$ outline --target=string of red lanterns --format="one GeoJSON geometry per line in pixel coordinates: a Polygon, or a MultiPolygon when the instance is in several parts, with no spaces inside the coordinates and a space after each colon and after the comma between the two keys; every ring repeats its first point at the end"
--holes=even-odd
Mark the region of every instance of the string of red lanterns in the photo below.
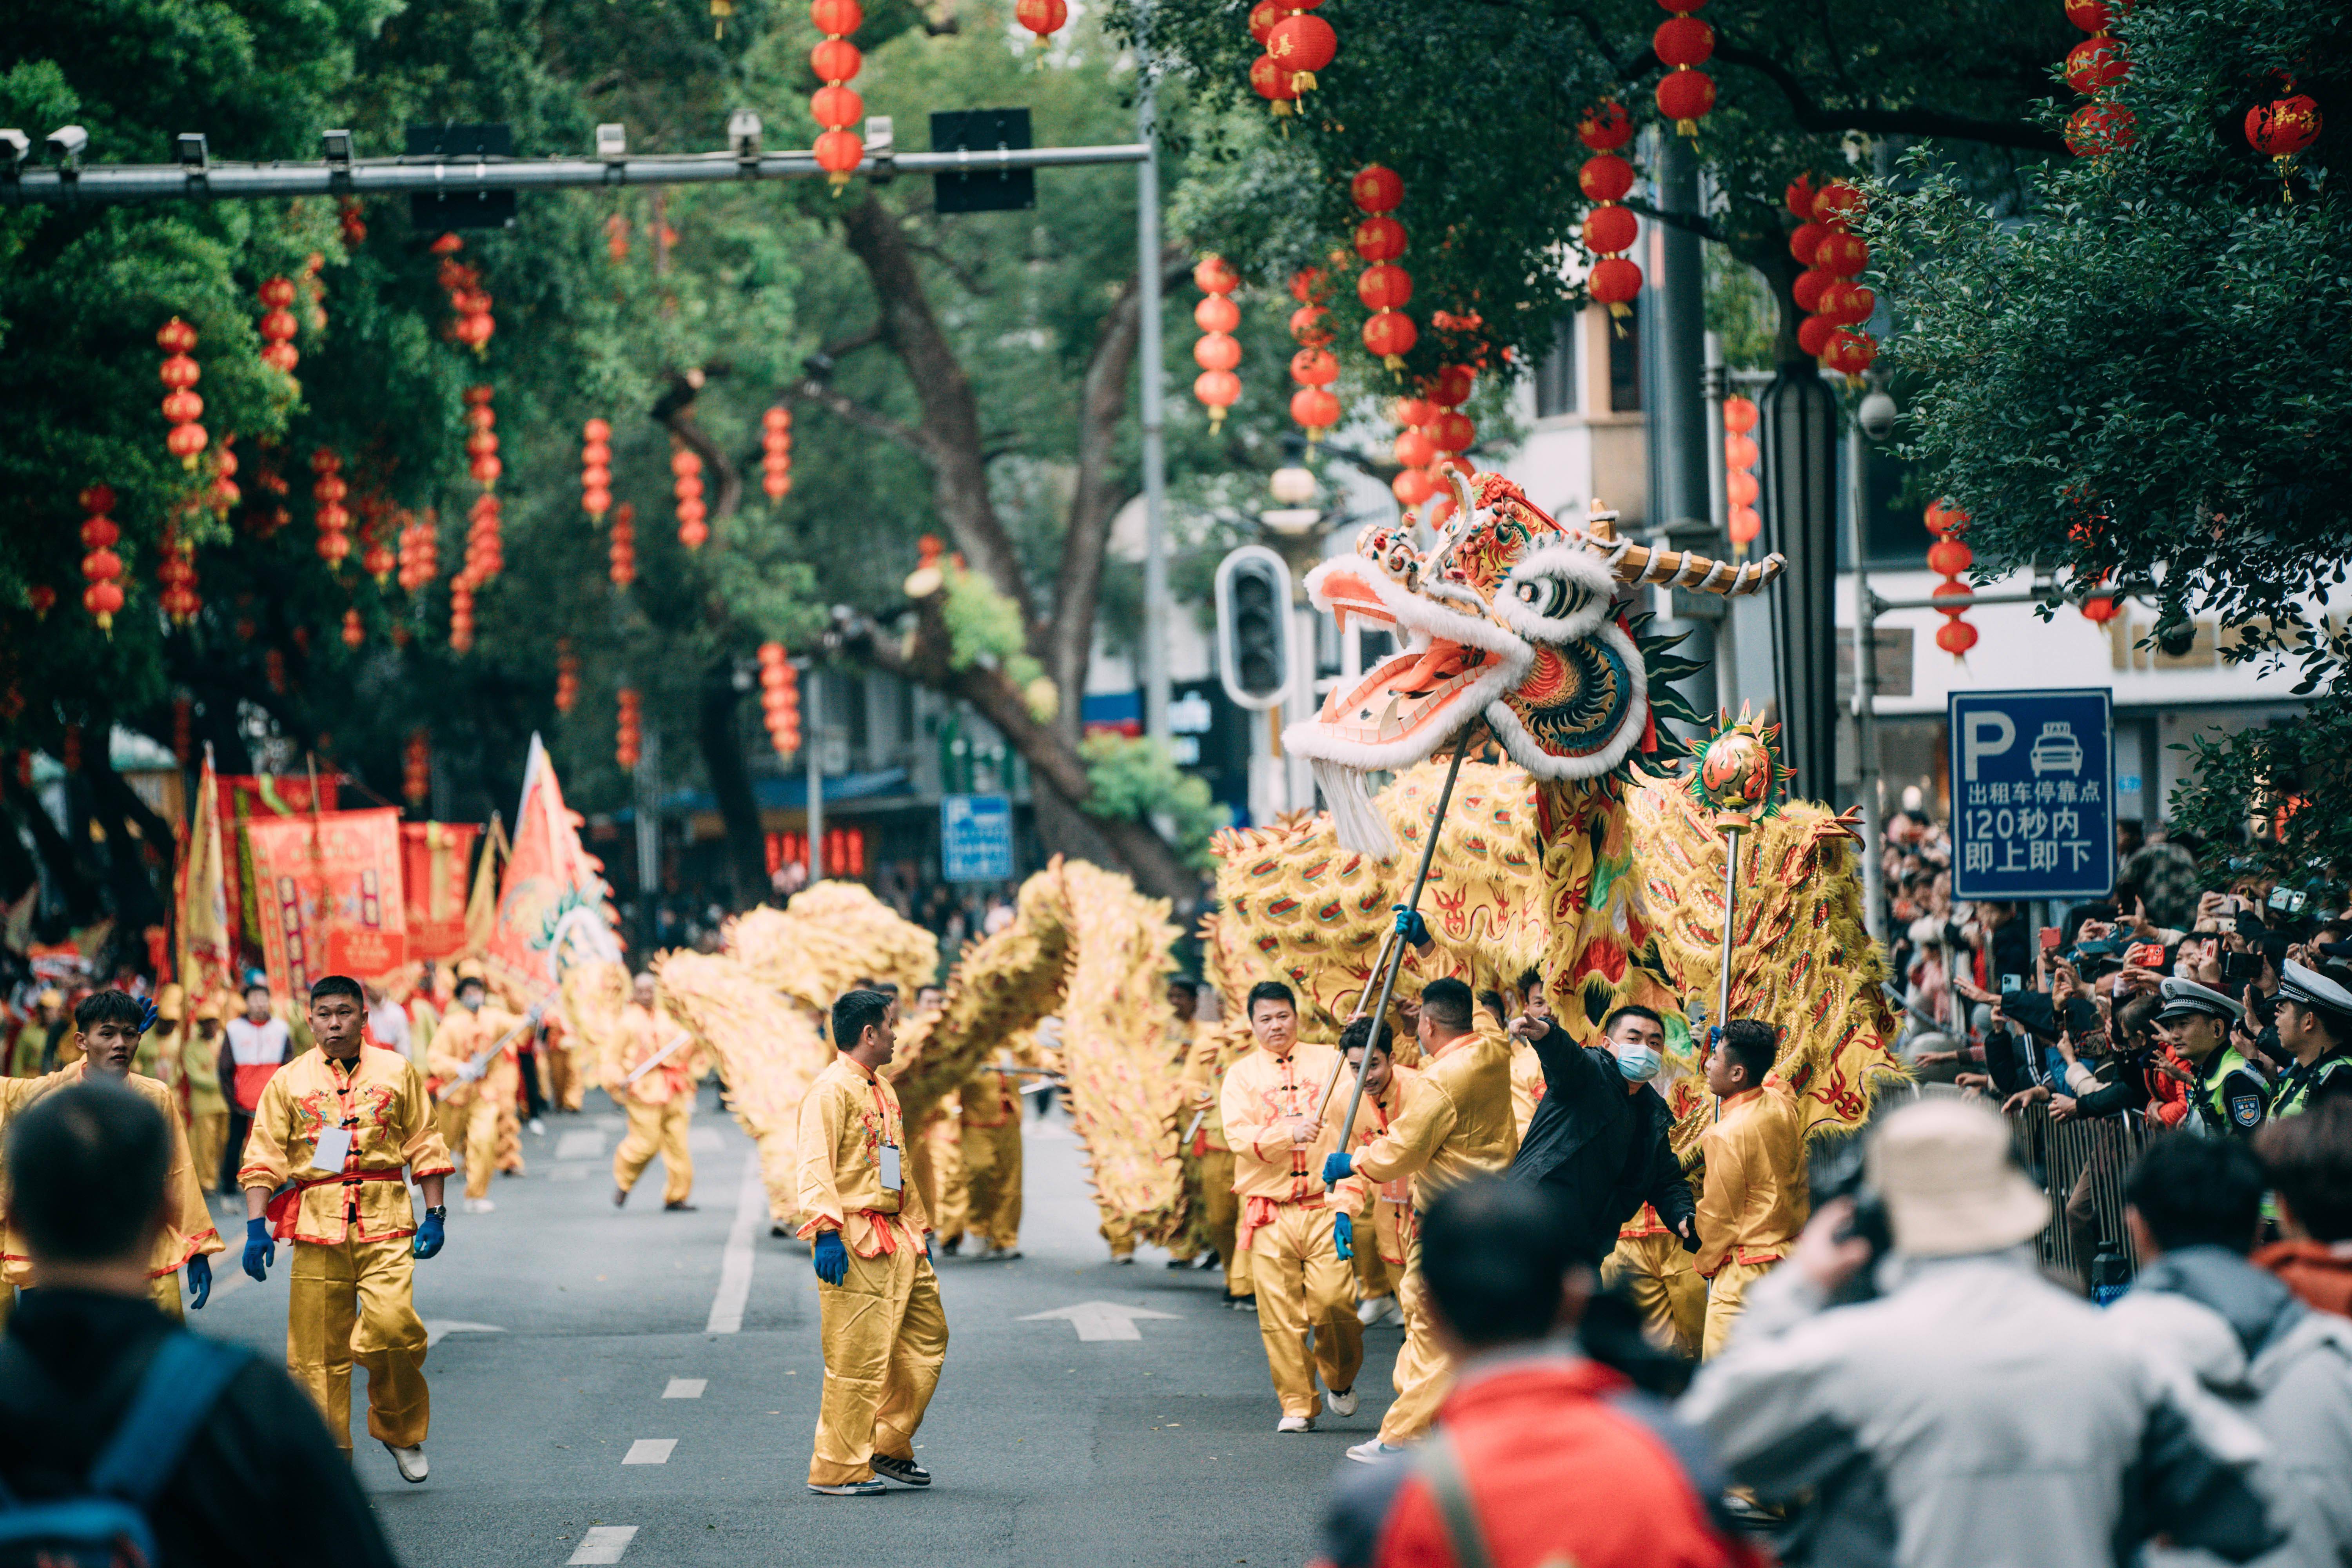
{"type": "Polygon", "coordinates": [[[225,522],[228,512],[242,500],[242,492],[232,478],[239,471],[239,462],[233,449],[235,436],[225,436],[218,445],[214,456],[214,479],[205,493],[205,503],[225,522]]]}
{"type": "Polygon", "coordinates": [[[452,581],[450,595],[450,622],[449,647],[455,652],[461,655],[470,652],[475,643],[474,591],[466,576],[462,573],[452,581]]]}
{"type": "Polygon", "coordinates": [[[636,571],[633,503],[623,501],[614,510],[610,539],[610,577],[616,588],[625,589],[634,582],[636,571]]]}
{"type": "Polygon", "coordinates": [[[671,465],[674,476],[674,490],[680,543],[689,550],[698,550],[709,538],[702,472],[703,458],[674,434],[671,465]]]}
{"type": "Polygon", "coordinates": [[[1937,540],[1928,552],[1928,566],[1944,579],[1930,594],[1937,609],[1946,616],[1946,625],[1937,630],[1935,640],[1937,647],[1958,659],[1979,641],[1979,630],[1964,619],[1974,592],[1960,577],[1973,563],[1973,552],[1960,537],[1969,521],[1969,513],[1940,501],[1931,502],[1925,510],[1926,525],[1937,540]]]}
{"type": "Polygon", "coordinates": [[[502,503],[494,488],[503,470],[495,427],[494,387],[478,384],[465,390],[468,432],[465,446],[469,457],[468,475],[483,487],[483,493],[471,503],[466,560],[459,577],[469,590],[478,590],[502,570],[502,503]]]}
{"type": "Polygon", "coordinates": [[[1195,397],[1207,409],[1213,433],[1220,429],[1228,409],[1239,397],[1242,384],[1234,371],[1243,351],[1233,332],[1240,321],[1239,306],[1231,297],[1239,286],[1239,277],[1220,255],[1205,254],[1193,268],[1192,279],[1204,296],[1195,307],[1194,320],[1204,334],[1195,344],[1194,358],[1201,370],[1192,385],[1195,397]]]}
{"type": "Polygon", "coordinates": [[[837,196],[863,158],[862,137],[850,128],[862,122],[863,98],[847,85],[862,68],[862,54],[846,37],[861,26],[865,16],[858,0],[813,0],[810,16],[824,38],[810,53],[810,65],[822,85],[811,99],[812,115],[823,129],[813,145],[815,158],[837,196]]]}
{"type": "Polygon", "coordinates": [[[554,704],[558,713],[568,715],[576,705],[580,684],[580,663],[570,637],[560,638],[557,645],[556,679],[554,704]]]}
{"type": "Polygon", "coordinates": [[[763,642],[758,650],[763,723],[779,755],[788,755],[800,748],[801,741],[798,676],[782,642],[763,642]]]}
{"type": "Polygon", "coordinates": [[[792,415],[788,407],[777,404],[763,411],[761,439],[762,489],[772,505],[779,502],[788,495],[791,488],[792,415]]]}
{"type": "Polygon", "coordinates": [[[1430,500],[1438,488],[1431,468],[1439,457],[1435,446],[1421,428],[1435,417],[1435,406],[1423,398],[1400,398],[1391,401],[1391,416],[1401,427],[1392,446],[1392,456],[1402,469],[1391,483],[1392,493],[1407,511],[1430,500]]]}
{"type": "Polygon", "coordinates": [[[350,607],[344,613],[341,628],[341,638],[347,647],[356,650],[365,642],[364,626],[360,611],[355,607],[350,607]]]}
{"type": "Polygon", "coordinates": [[[162,413],[172,427],[167,436],[166,449],[192,471],[208,441],[205,430],[198,422],[203,411],[203,399],[193,389],[200,376],[200,367],[188,352],[197,343],[197,331],[175,315],[157,331],[156,341],[166,355],[159,369],[159,377],[168,391],[162,402],[162,413]]]}
{"type": "Polygon", "coordinates": [[[298,322],[290,309],[297,296],[293,280],[281,275],[264,281],[257,294],[265,310],[257,331],[265,342],[258,356],[268,366],[290,375],[299,362],[299,354],[292,341],[298,332],[298,322]]]}
{"type": "Polygon", "coordinates": [[[1758,406],[1748,398],[1735,395],[1726,398],[1723,405],[1724,445],[1728,535],[1735,548],[1735,558],[1742,558],[1760,533],[1760,515],[1756,504],[1760,496],[1760,484],[1753,469],[1760,459],[1760,447],[1752,436],[1759,420],[1758,406]]]}
{"type": "Polygon", "coordinates": [[[347,252],[357,249],[366,240],[368,230],[364,220],[362,204],[358,198],[346,195],[338,200],[338,220],[341,241],[347,252]]]}
{"type": "Polygon", "coordinates": [[[1401,177],[1385,166],[1373,164],[1359,172],[1350,182],[1350,196],[1366,216],[1354,231],[1353,243],[1357,255],[1369,265],[1359,279],[1359,295],[1373,312],[1363,326],[1364,348],[1401,379],[1407,355],[1418,342],[1418,327],[1401,309],[1411,299],[1412,280],[1409,270],[1394,263],[1408,248],[1408,234],[1400,221],[1391,216],[1404,198],[1401,177]]]}
{"type": "Polygon", "coordinates": [[[1633,167],[1615,150],[1626,144],[1634,130],[1622,105],[1609,101],[1588,112],[1580,122],[1578,136],[1591,153],[1578,172],[1580,190],[1594,205],[1585,220],[1581,237],[1598,258],[1587,277],[1588,292],[1593,302],[1606,306],[1621,331],[1644,280],[1639,266],[1623,254],[1638,238],[1638,221],[1621,203],[1634,184],[1633,167]]]}
{"type": "Polygon", "coordinates": [[[1289,403],[1290,416],[1305,429],[1310,446],[1339,421],[1341,410],[1338,396],[1328,389],[1338,377],[1337,359],[1328,350],[1333,335],[1321,323],[1324,311],[1320,304],[1328,292],[1328,279],[1321,268],[1308,268],[1296,271],[1289,283],[1290,293],[1301,305],[1313,309],[1294,311],[1290,323],[1294,339],[1301,345],[1290,360],[1290,374],[1297,387],[1289,403]]]}
{"type": "MultiPolygon", "coordinates": [[[[1280,118],[1295,113],[1296,89],[1291,85],[1290,76],[1269,53],[1263,54],[1252,63],[1247,76],[1253,89],[1269,101],[1273,114],[1280,118]]],[[[1250,14],[1248,24],[1251,37],[1264,49],[1269,47],[1273,28],[1290,14],[1289,7],[1278,0],[1257,0],[1250,14]]]]}
{"type": "Polygon", "coordinates": [[[201,600],[194,589],[198,577],[192,561],[193,544],[179,529],[177,514],[168,515],[161,540],[157,574],[161,589],[159,605],[174,625],[185,625],[201,609],[201,600]]]}
{"type": "Polygon", "coordinates": [[[2114,11],[2106,0],[2063,0],[2067,19],[2090,37],[2072,47],[2065,59],[2065,76],[2078,93],[2092,100],[2076,109],[2065,122],[2064,140],[2070,151],[2077,156],[2098,156],[2128,146],[2137,137],[2133,112],[2111,98],[2112,89],[2126,78],[2130,67],[2117,41],[2108,35],[2114,11]]]}
{"type": "MultiPolygon", "coordinates": [[[[1475,424],[1460,410],[1473,394],[1476,371],[1467,364],[1446,365],[1422,388],[1424,398],[1436,409],[1424,430],[1439,456],[1433,467],[1435,475],[1451,468],[1467,469],[1462,456],[1475,443],[1475,424]]],[[[1454,508],[1451,487],[1441,483],[1435,490],[1431,523],[1442,523],[1454,508]]]]}
{"type": "Polygon", "coordinates": [[[492,297],[481,288],[479,268],[458,261],[456,254],[463,248],[463,240],[454,233],[445,233],[432,243],[429,250],[441,258],[436,275],[438,284],[446,291],[455,318],[447,330],[451,339],[473,350],[478,357],[486,354],[487,345],[495,330],[492,297]]]}
{"type": "Polygon", "coordinates": [[[1696,139],[1697,121],[1711,111],[1717,91],[1710,76],[1696,68],[1712,58],[1717,43],[1712,26],[1693,14],[1705,6],[1706,0],[1658,0],[1663,8],[1674,14],[1654,32],[1654,54],[1669,70],[1655,88],[1654,98],[1661,113],[1674,122],[1677,132],[1696,139]]]}
{"type": "Polygon", "coordinates": [[[398,581],[401,587],[413,595],[432,583],[438,574],[437,542],[437,514],[429,508],[421,518],[412,513],[404,514],[404,524],[400,533],[398,562],[398,581]]]}
{"type": "Polygon", "coordinates": [[[385,527],[391,517],[391,506],[378,494],[372,494],[360,500],[358,510],[362,520],[359,532],[362,569],[374,579],[380,590],[387,584],[397,564],[397,559],[390,541],[384,537],[385,527]]]}
{"type": "Polygon", "coordinates": [[[2284,96],[2249,109],[2243,122],[2245,138],[2252,148],[2272,160],[2280,178],[2284,202],[2293,203],[2291,179],[2298,155],[2316,142],[2324,128],[2324,117],[2316,100],[2299,90],[2292,75],[2281,77],[2284,96]]]}
{"type": "Polygon", "coordinates": [[[603,418],[592,418],[584,425],[582,460],[583,510],[599,523],[611,504],[611,469],[610,425],[603,418]]]}
{"type": "Polygon", "coordinates": [[[642,718],[640,695],[634,689],[624,687],[617,691],[618,723],[615,759],[622,769],[635,769],[642,755],[642,718]]]}
{"type": "Polygon", "coordinates": [[[1842,180],[1816,185],[1811,175],[1800,175],[1785,192],[1788,207],[1804,220],[1790,236],[1790,254],[1808,268],[1795,281],[1791,293],[1800,309],[1809,313],[1797,332],[1801,348],[1855,383],[1874,359],[1878,344],[1871,335],[1857,329],[1875,312],[1875,292],[1855,280],[1868,264],[1870,253],[1866,243],[1852,231],[1852,223],[1863,211],[1864,199],[1858,188],[1842,180]]]}
{"type": "Polygon", "coordinates": [[[100,630],[110,637],[112,616],[123,606],[124,595],[119,580],[123,573],[122,562],[112,547],[120,541],[121,529],[108,515],[117,500],[110,486],[100,483],[84,489],[77,498],[86,515],[80,529],[80,538],[86,552],[80,567],[87,584],[83,596],[84,608],[93,616],[100,630]]]}
{"type": "Polygon", "coordinates": [[[1016,21],[1034,34],[1034,47],[1042,48],[1046,46],[1049,37],[1066,23],[1068,12],[1066,0],[1016,0],[1014,13],[1016,21]]]}
{"type": "Polygon", "coordinates": [[[411,731],[404,752],[404,795],[413,810],[422,811],[430,793],[431,752],[428,730],[421,727],[411,731]]]}
{"type": "Polygon", "coordinates": [[[316,503],[317,552],[331,571],[338,570],[352,548],[348,534],[352,515],[342,503],[350,489],[341,473],[341,458],[331,449],[322,447],[315,451],[310,463],[316,477],[311,489],[316,503]]]}

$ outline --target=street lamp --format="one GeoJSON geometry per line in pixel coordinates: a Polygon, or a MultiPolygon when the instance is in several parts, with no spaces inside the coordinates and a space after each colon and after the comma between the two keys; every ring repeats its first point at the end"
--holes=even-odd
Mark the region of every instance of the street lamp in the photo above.
{"type": "Polygon", "coordinates": [[[1858,792],[1864,816],[1863,866],[1866,927],[1875,938],[1882,934],[1885,912],[1884,877],[1880,857],[1883,811],[1878,796],[1880,769],[1874,726],[1877,683],[1875,630],[1878,605],[1870,588],[1866,555],[1865,438],[1880,441],[1892,432],[1900,412],[1878,373],[1872,373],[1869,391],[1855,409],[1846,433],[1847,518],[1854,603],[1854,681],[1851,706],[1855,724],[1858,792]]]}

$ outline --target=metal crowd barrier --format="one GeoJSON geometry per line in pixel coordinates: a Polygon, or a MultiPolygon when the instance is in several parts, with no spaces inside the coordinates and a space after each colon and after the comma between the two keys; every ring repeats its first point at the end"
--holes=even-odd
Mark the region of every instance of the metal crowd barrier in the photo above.
{"type": "MultiPolygon", "coordinates": [[[[2144,1119],[2131,1114],[2058,1121],[2051,1119],[2045,1105],[2034,1104],[2021,1113],[2007,1117],[2018,1158],[2051,1197],[2053,1219],[2036,1242],[2043,1265],[2087,1282],[2095,1252],[2101,1241],[2116,1243],[2134,1273],[2139,1264],[2124,1217],[2123,1178],[2150,1137],[2144,1119]]],[[[1963,1097],[1968,1091],[1948,1085],[1920,1084],[1909,1087],[1910,1097],[1963,1097]]],[[[1979,1095],[1979,1100],[1997,1110],[1999,1102],[1979,1095]]],[[[1902,1090],[1881,1100],[1901,1102],[1902,1090]]]]}

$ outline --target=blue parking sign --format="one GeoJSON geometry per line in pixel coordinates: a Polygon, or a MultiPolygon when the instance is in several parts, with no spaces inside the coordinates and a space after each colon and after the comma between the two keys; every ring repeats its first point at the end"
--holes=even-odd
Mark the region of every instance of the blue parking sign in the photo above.
{"type": "Polygon", "coordinates": [[[950,882],[1002,881],[1013,876],[1013,840],[1011,802],[1005,795],[946,795],[941,801],[942,876],[950,882]]]}
{"type": "Polygon", "coordinates": [[[1953,693],[1949,696],[1948,719],[1954,897],[1962,900],[2088,898],[2107,894],[2115,879],[2114,765],[2110,692],[2105,689],[1953,693]]]}

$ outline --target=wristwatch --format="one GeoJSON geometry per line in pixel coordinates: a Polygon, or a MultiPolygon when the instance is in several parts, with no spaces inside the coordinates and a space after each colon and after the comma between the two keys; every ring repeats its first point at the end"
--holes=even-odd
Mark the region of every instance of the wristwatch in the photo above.
{"type": "Polygon", "coordinates": [[[446,1218],[446,1205],[428,1206],[425,1212],[428,1217],[437,1217],[446,1218]]]}

